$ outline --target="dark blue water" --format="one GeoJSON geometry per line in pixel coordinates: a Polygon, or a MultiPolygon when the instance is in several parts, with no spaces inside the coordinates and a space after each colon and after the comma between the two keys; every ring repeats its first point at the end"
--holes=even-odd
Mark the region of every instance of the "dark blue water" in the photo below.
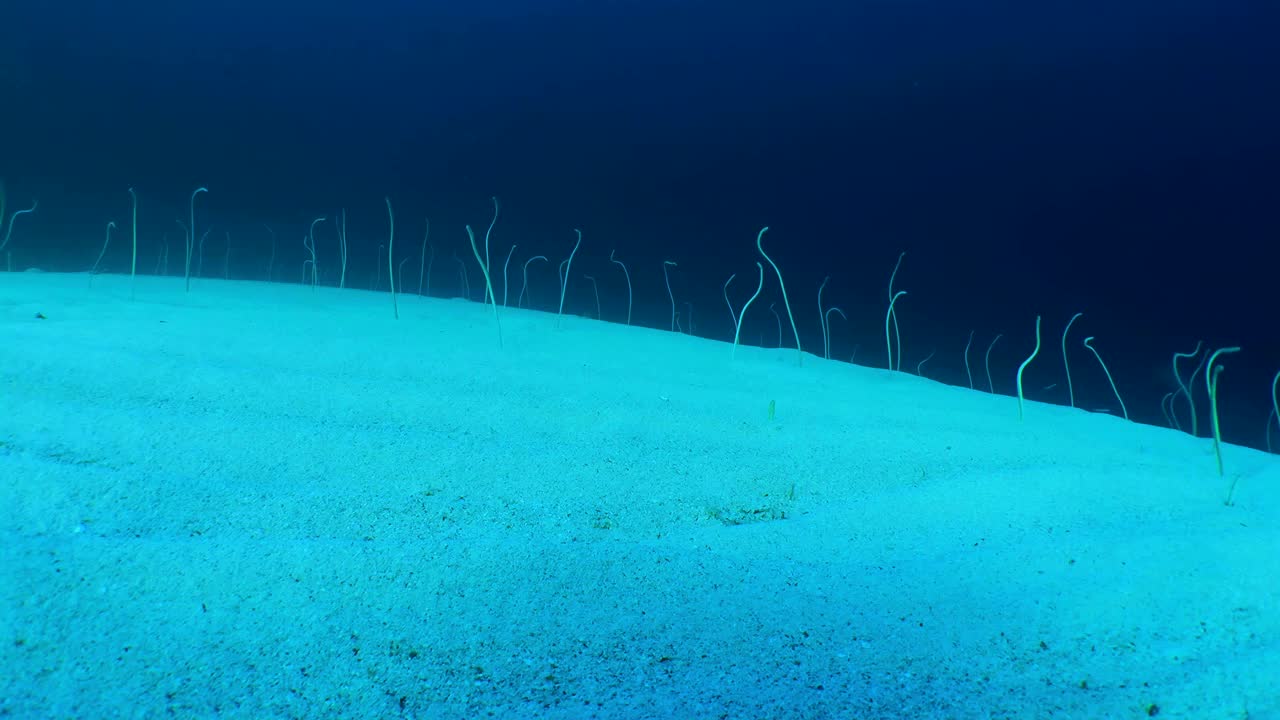
{"type": "MultiPolygon", "coordinates": [[[[503,202],[493,253],[564,258],[583,229],[567,303],[575,313],[595,313],[585,273],[599,278],[605,319],[625,316],[625,286],[609,252],[629,263],[636,293],[636,322],[660,328],[670,324],[662,261],[678,262],[670,278],[685,328],[710,338],[732,337],[720,288],[731,273],[739,306],[754,282],[758,228],[771,225],[766,245],[783,270],[806,349],[821,348],[816,292],[825,275],[832,277],[823,299],[844,309],[851,321],[832,320],[832,356],[882,366],[887,279],[899,254],[904,369],[936,350],[925,374],[966,384],[961,353],[971,330],[978,349],[1003,332],[991,361],[998,391],[1012,392],[1015,367],[1030,350],[1036,314],[1044,316],[1046,352],[1028,371],[1029,397],[1065,402],[1058,337],[1071,314],[1084,312],[1070,339],[1079,405],[1119,409],[1082,337],[1093,334],[1135,419],[1163,424],[1159,398],[1174,388],[1169,359],[1197,344],[1242,346],[1220,377],[1225,437],[1261,447],[1273,373],[1280,369],[1280,141],[1280,6],[1270,2],[715,2],[145,2],[124,2],[7,3],[0,17],[0,168],[12,212],[39,198],[39,212],[20,218],[9,248],[17,267],[84,272],[96,257],[105,221],[128,219],[130,186],[140,194],[140,254],[157,259],[165,239],[179,247],[189,192],[201,184],[200,223],[210,229],[208,274],[265,280],[271,228],[279,234],[280,281],[298,281],[303,233],[312,218],[348,209],[352,286],[377,285],[378,247],[386,241],[385,196],[395,204],[403,258],[412,256],[429,216],[438,265],[433,294],[461,292],[450,253],[469,259],[463,225],[488,226],[494,194],[503,202]],[[223,268],[227,232],[234,252],[223,268]]],[[[338,243],[329,222],[318,229],[322,282],[333,282],[338,243]]],[[[745,320],[744,341],[776,344],[775,319],[765,312],[745,320]]],[[[539,283],[555,285],[554,267],[540,266],[539,283]]],[[[110,253],[105,267],[123,270],[124,255],[110,253]]],[[[771,283],[763,299],[782,300],[771,283]]]]}

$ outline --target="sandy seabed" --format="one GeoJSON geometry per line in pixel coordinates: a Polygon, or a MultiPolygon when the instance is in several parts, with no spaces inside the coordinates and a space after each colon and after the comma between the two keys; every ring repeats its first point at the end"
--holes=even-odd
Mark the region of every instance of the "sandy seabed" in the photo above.
{"type": "Polygon", "coordinates": [[[388,293],[204,280],[185,293],[178,278],[138,278],[133,301],[128,277],[0,273],[0,718],[1111,718],[1280,719],[1280,458],[1228,445],[1220,478],[1208,439],[1034,401],[1019,423],[1016,399],[809,356],[798,366],[796,351],[741,347],[652,329],[504,309],[500,350],[490,309],[468,301],[401,297],[396,321],[388,293]]]}

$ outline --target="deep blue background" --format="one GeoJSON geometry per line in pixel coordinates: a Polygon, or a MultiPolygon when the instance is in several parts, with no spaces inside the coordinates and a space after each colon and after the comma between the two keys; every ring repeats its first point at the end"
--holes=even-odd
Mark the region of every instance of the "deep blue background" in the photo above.
{"type": "MultiPolygon", "coordinates": [[[[1116,407],[1104,379],[1078,341],[1094,334],[1136,419],[1160,423],[1159,396],[1172,388],[1169,356],[1200,341],[1244,346],[1221,377],[1225,432],[1233,441],[1262,445],[1271,374],[1280,368],[1280,141],[1280,4],[1236,0],[944,2],[497,1],[457,2],[122,2],[10,3],[0,18],[0,174],[7,178],[11,210],[39,196],[40,212],[20,220],[11,249],[20,264],[81,271],[92,264],[106,219],[127,219],[129,185],[140,191],[143,255],[152,258],[197,184],[212,190],[199,201],[200,224],[213,224],[210,257],[222,258],[222,231],[233,232],[233,276],[262,277],[268,243],[263,221],[279,231],[286,279],[296,282],[307,221],[348,207],[353,285],[368,285],[385,231],[384,194],[396,202],[400,257],[415,254],[425,216],[432,219],[436,294],[457,293],[455,253],[469,259],[462,225],[487,226],[492,194],[504,202],[492,252],[566,257],[577,226],[585,232],[569,300],[574,312],[595,313],[583,272],[599,277],[607,318],[625,313],[625,291],[610,250],[631,264],[639,322],[660,328],[670,322],[661,261],[673,259],[676,300],[694,302],[697,334],[728,339],[731,325],[719,289],[731,272],[739,305],[755,280],[754,235],[762,224],[786,279],[807,349],[821,348],[815,293],[824,275],[833,277],[824,298],[847,311],[851,323],[833,320],[834,356],[882,365],[886,280],[900,251],[908,251],[899,279],[906,369],[937,348],[925,374],[964,383],[961,352],[970,330],[977,330],[975,361],[995,333],[1005,334],[992,359],[999,391],[1012,392],[1013,371],[1031,347],[1035,314],[1045,315],[1046,353],[1028,372],[1032,398],[1063,400],[1057,342],[1063,323],[1077,310],[1087,314],[1073,329],[1072,366],[1086,407],[1116,407]]],[[[743,337],[776,343],[773,317],[753,312],[743,337]]],[[[550,307],[556,280],[552,266],[534,269],[540,306],[550,307]]],[[[332,270],[337,242],[321,225],[321,268],[332,270]]],[[[415,259],[405,281],[416,290],[415,259]]]]}

